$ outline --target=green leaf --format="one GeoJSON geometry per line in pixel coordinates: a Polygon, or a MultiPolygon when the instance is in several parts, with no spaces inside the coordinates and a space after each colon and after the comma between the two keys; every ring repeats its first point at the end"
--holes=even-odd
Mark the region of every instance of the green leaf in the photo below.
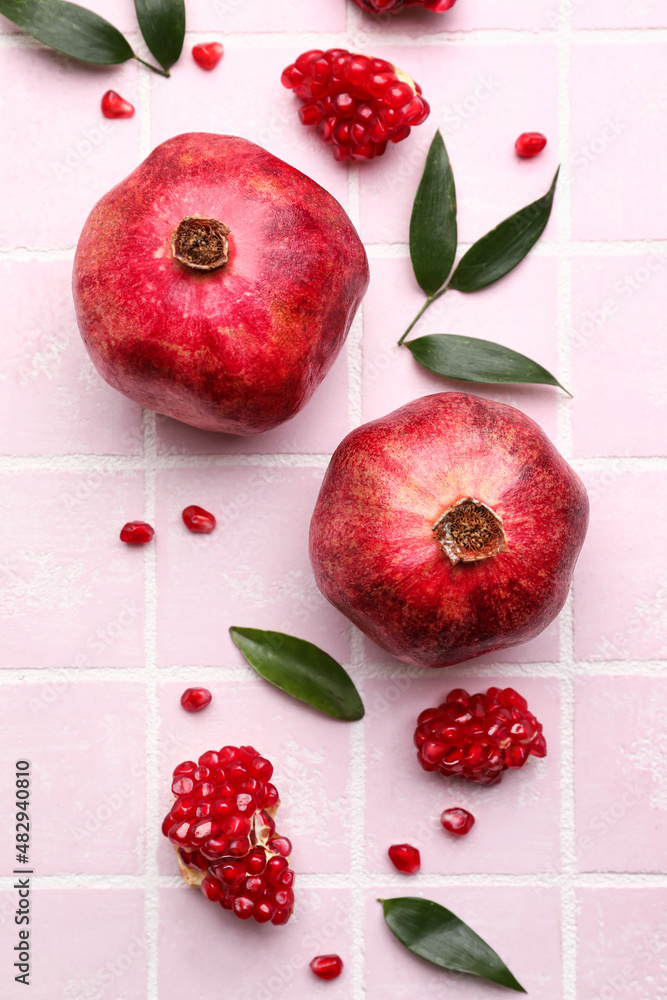
{"type": "Polygon", "coordinates": [[[232,627],[229,631],[232,639],[241,651],[248,662],[263,678],[294,697],[335,718],[354,722],[364,716],[364,707],[354,683],[341,665],[324,651],[309,642],[283,633],[244,628],[232,627]]]}
{"type": "Polygon", "coordinates": [[[106,65],[122,63],[134,56],[133,50],[125,38],[112,24],[93,12],[78,5],[60,0],[0,0],[0,12],[17,26],[43,43],[67,55],[83,61],[106,65]]]}
{"type": "Polygon", "coordinates": [[[150,51],[164,69],[168,70],[180,57],[184,40],[186,23],[184,0],[135,0],[136,13],[143,36],[150,51]]]}
{"type": "Polygon", "coordinates": [[[447,909],[432,901],[416,897],[400,897],[381,901],[383,905],[385,919],[392,933],[413,953],[437,965],[447,969],[476,975],[518,992],[526,992],[494,950],[467,925],[447,909]]]}
{"type": "Polygon", "coordinates": [[[432,295],[443,285],[451,270],[455,258],[457,245],[456,196],[454,179],[445,145],[441,135],[437,130],[431,145],[413,206],[410,227],[410,253],[415,276],[420,286],[428,295],[432,295]]]}
{"type": "Polygon", "coordinates": [[[551,212],[559,170],[557,170],[550,189],[543,197],[525,207],[502,222],[473,245],[461,259],[453,275],[448,287],[464,292],[472,292],[487,287],[507,274],[528,254],[545,229],[551,212]]]}
{"type": "Polygon", "coordinates": [[[410,348],[415,359],[422,365],[438,375],[459,379],[465,382],[526,382],[557,386],[567,392],[557,379],[541,365],[522,354],[489,340],[482,340],[478,337],[460,337],[453,333],[433,333],[428,336],[406,341],[405,346],[410,348]]]}

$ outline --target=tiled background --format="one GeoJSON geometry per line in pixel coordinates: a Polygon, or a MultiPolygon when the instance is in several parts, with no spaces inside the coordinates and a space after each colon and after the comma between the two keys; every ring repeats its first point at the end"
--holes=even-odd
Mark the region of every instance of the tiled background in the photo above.
{"type": "MultiPolygon", "coordinates": [[[[667,4],[659,0],[462,0],[444,17],[419,11],[373,21],[347,0],[187,0],[190,34],[169,82],[135,66],[89,69],[39,48],[4,22],[0,25],[0,304],[0,612],[3,649],[0,700],[0,996],[13,1000],[25,992],[13,984],[12,761],[25,755],[33,765],[34,954],[32,1000],[254,1000],[307,997],[383,1000],[500,996],[495,987],[440,972],[405,953],[385,929],[375,897],[421,891],[453,908],[496,946],[533,997],[548,1000],[656,1000],[667,995],[667,712],[665,315],[667,311],[667,4]],[[588,484],[592,503],[591,530],[576,573],[573,596],[556,624],[532,644],[433,676],[397,663],[361,637],[321,599],[310,574],[305,540],[309,516],[329,454],[348,429],[424,393],[456,387],[422,371],[394,343],[421,301],[408,261],[406,239],[411,201],[435,125],[443,131],[456,172],[462,240],[470,241],[546,189],[558,161],[562,166],[553,219],[531,258],[504,281],[475,297],[451,293],[425,317],[420,331],[469,333],[504,342],[554,369],[575,398],[536,386],[478,390],[524,409],[543,425],[588,484]],[[341,358],[306,410],[292,422],[256,440],[200,433],[140,409],[101,383],[79,343],[68,278],[76,239],[90,206],[160,141],[184,130],[227,131],[255,140],[314,176],[345,204],[368,246],[373,282],[341,358]],[[253,743],[274,760],[299,886],[299,909],[286,929],[241,924],[181,885],[158,825],[168,803],[167,773],[179,760],[236,740],[253,743]],[[281,68],[306,48],[336,44],[390,58],[418,79],[434,109],[430,121],[379,161],[347,169],[297,123],[295,100],[278,85],[281,68]],[[491,789],[450,785],[418,770],[410,746],[416,713],[458,683],[477,689],[498,683],[519,686],[545,725],[550,754],[491,789]],[[349,727],[318,716],[255,679],[226,635],[230,624],[279,628],[315,641],[345,662],[364,693],[367,719],[349,727]],[[390,869],[385,847],[404,838],[422,847],[423,874],[410,881],[390,869]],[[436,823],[442,807],[458,803],[473,809],[478,825],[464,842],[448,840],[436,823]],[[193,501],[214,510],[220,525],[212,537],[191,537],[180,524],[180,509],[193,501]],[[157,525],[155,544],[132,552],[117,540],[120,524],[142,515],[157,525]],[[339,951],[347,966],[337,983],[316,983],[305,966],[314,953],[339,951]],[[111,86],[138,105],[134,120],[109,122],[99,116],[99,98],[111,86]],[[224,40],[226,55],[216,71],[205,75],[189,58],[194,41],[224,40]],[[192,681],[210,686],[215,702],[202,716],[186,716],[177,698],[192,681]],[[517,161],[512,142],[524,128],[547,132],[549,147],[534,161],[517,161]]],[[[130,0],[86,0],[140,43],[130,0]]]]}

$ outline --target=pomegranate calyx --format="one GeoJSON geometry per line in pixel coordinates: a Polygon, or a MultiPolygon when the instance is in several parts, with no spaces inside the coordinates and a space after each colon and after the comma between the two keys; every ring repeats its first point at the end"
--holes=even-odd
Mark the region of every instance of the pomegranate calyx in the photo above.
{"type": "Polygon", "coordinates": [[[229,245],[227,237],[231,230],[218,219],[190,216],[182,219],[173,234],[171,248],[173,257],[195,270],[213,270],[226,264],[229,259],[229,245]]]}
{"type": "Polygon", "coordinates": [[[471,497],[465,497],[458,500],[444,511],[432,527],[440,546],[454,565],[460,562],[472,562],[486,559],[508,550],[506,537],[501,518],[489,507],[480,501],[471,497]]]}

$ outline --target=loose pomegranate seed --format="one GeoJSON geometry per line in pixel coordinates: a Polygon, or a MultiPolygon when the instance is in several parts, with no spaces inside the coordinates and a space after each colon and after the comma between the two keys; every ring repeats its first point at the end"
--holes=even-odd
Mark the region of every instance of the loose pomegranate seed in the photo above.
{"type": "Polygon", "coordinates": [[[408,844],[391,845],[388,850],[388,854],[394,866],[400,871],[406,874],[416,874],[420,869],[420,853],[418,849],[408,844]]]}
{"type": "Polygon", "coordinates": [[[186,711],[191,712],[197,712],[208,706],[211,702],[212,698],[211,692],[204,688],[187,688],[181,696],[181,704],[186,711]]]}
{"type": "Polygon", "coordinates": [[[425,121],[430,111],[418,85],[389,62],[340,49],[306,51],[284,70],[281,79],[283,85],[304,102],[299,112],[300,121],[307,126],[316,126],[324,141],[333,144],[336,160],[368,160],[384,154],[388,140],[396,143],[407,137],[411,128],[425,121]]]}
{"type": "Polygon", "coordinates": [[[196,505],[190,505],[183,510],[182,515],[183,522],[190,531],[194,533],[209,533],[213,531],[216,526],[216,519],[214,515],[202,508],[196,505]]]}
{"type": "Polygon", "coordinates": [[[212,42],[194,45],[192,49],[192,54],[195,61],[200,67],[206,70],[211,70],[215,68],[222,58],[224,51],[223,45],[218,42],[212,42]]]}
{"type": "Polygon", "coordinates": [[[517,139],[515,143],[515,148],[518,155],[525,158],[529,158],[536,155],[544,149],[547,143],[547,138],[542,134],[538,132],[527,132],[521,134],[517,139]]]}
{"type": "Polygon", "coordinates": [[[315,957],[310,964],[310,968],[316,976],[324,980],[331,980],[337,978],[341,974],[343,967],[343,963],[340,957],[335,955],[323,955],[315,957]]]}
{"type": "Polygon", "coordinates": [[[101,109],[104,116],[111,119],[122,118],[131,118],[135,113],[135,109],[133,105],[123,98],[116,91],[110,90],[103,95],[101,102],[101,109]]]}
{"type": "Polygon", "coordinates": [[[462,836],[470,832],[475,822],[474,816],[469,812],[462,808],[451,808],[443,811],[441,817],[441,823],[444,829],[459,836],[462,836]]]}
{"type": "Polygon", "coordinates": [[[121,530],[120,535],[120,540],[128,544],[138,545],[150,542],[154,536],[154,530],[148,523],[141,521],[133,521],[125,524],[121,530]]]}

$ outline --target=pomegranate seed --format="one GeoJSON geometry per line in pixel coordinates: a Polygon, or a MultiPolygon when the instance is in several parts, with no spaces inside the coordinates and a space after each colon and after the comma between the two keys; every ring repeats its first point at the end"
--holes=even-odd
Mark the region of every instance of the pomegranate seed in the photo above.
{"type": "Polygon", "coordinates": [[[474,816],[469,812],[462,808],[451,808],[443,811],[441,818],[441,823],[444,829],[459,836],[467,834],[472,828],[475,822],[474,816]]]}
{"type": "Polygon", "coordinates": [[[292,845],[290,840],[286,837],[273,837],[269,842],[269,846],[272,851],[284,858],[288,858],[292,851],[292,845]]]}
{"type": "Polygon", "coordinates": [[[517,139],[515,143],[515,148],[518,155],[524,158],[530,158],[541,152],[545,147],[547,143],[547,138],[542,134],[538,132],[527,132],[521,134],[517,139]]]}
{"type": "Polygon", "coordinates": [[[388,850],[389,857],[396,869],[406,874],[416,874],[420,869],[420,853],[418,849],[408,844],[391,845],[388,850]]]}
{"type": "Polygon", "coordinates": [[[101,100],[101,109],[104,116],[111,119],[122,118],[131,118],[135,113],[135,109],[133,105],[122,97],[116,92],[112,90],[108,90],[103,96],[101,100]]]}
{"type": "Polygon", "coordinates": [[[148,523],[141,521],[133,521],[125,524],[120,532],[120,540],[128,544],[137,545],[145,544],[151,541],[154,536],[154,530],[148,523]]]}
{"type": "Polygon", "coordinates": [[[196,44],[192,49],[192,55],[196,63],[202,68],[209,71],[215,68],[221,60],[224,52],[224,48],[222,44],[218,42],[196,44]]]}
{"type": "Polygon", "coordinates": [[[211,703],[212,697],[211,692],[204,688],[187,688],[181,696],[181,704],[186,711],[193,713],[201,710],[206,707],[211,703]]]}
{"type": "Polygon", "coordinates": [[[310,968],[317,977],[324,980],[332,980],[340,976],[343,968],[343,963],[341,959],[338,955],[322,955],[314,958],[310,964],[310,968]]]}
{"type": "Polygon", "coordinates": [[[196,505],[190,505],[183,510],[182,515],[183,522],[190,531],[194,533],[211,533],[216,526],[216,519],[213,514],[196,505]]]}
{"type": "Polygon", "coordinates": [[[241,919],[248,919],[253,916],[254,906],[255,906],[254,901],[246,897],[235,897],[233,904],[233,908],[235,915],[241,919]]]}

